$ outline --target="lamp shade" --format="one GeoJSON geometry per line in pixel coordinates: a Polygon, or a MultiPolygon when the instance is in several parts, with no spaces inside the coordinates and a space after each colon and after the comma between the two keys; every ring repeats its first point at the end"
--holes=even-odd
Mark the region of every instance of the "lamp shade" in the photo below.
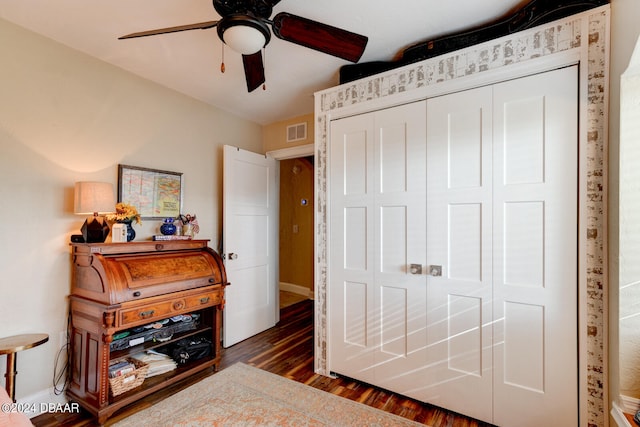
{"type": "Polygon", "coordinates": [[[260,50],[265,46],[266,40],[262,32],[255,28],[245,25],[236,25],[227,29],[224,33],[224,42],[235,51],[244,55],[254,54],[260,50]]]}
{"type": "Polygon", "coordinates": [[[109,213],[114,212],[115,206],[114,188],[112,183],[98,182],[85,182],[75,182],[74,199],[74,213],[88,215],[109,213]]]}

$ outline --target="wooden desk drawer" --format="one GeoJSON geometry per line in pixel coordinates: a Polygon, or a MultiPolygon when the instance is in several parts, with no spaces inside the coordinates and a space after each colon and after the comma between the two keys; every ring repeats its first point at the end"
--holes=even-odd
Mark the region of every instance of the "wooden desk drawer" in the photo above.
{"type": "Polygon", "coordinates": [[[188,297],[185,298],[186,308],[191,309],[197,309],[211,306],[220,304],[222,299],[221,292],[217,291],[212,292],[188,297]]]}
{"type": "Polygon", "coordinates": [[[122,310],[120,313],[121,326],[125,326],[133,324],[146,323],[155,320],[159,320],[167,317],[176,311],[173,305],[182,303],[182,309],[184,306],[184,299],[180,299],[146,305],[127,310],[122,310]]]}
{"type": "Polygon", "coordinates": [[[219,290],[212,290],[208,292],[204,292],[188,296],[183,296],[169,300],[156,302],[138,306],[134,308],[124,309],[119,312],[120,326],[125,327],[148,323],[156,320],[160,320],[174,315],[187,313],[196,310],[221,304],[223,297],[223,292],[219,290]]]}

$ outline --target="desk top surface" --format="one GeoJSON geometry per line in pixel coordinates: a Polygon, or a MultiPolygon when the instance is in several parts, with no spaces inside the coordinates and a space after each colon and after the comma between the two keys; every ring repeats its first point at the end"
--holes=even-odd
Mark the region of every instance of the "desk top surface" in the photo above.
{"type": "Polygon", "coordinates": [[[48,341],[50,337],[46,334],[38,333],[36,334],[25,334],[12,336],[4,338],[0,338],[0,355],[13,353],[38,346],[48,341]]]}

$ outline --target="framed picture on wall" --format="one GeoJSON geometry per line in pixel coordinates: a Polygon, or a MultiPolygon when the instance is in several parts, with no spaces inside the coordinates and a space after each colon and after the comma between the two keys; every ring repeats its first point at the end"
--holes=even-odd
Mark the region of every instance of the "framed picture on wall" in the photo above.
{"type": "Polygon", "coordinates": [[[136,207],[142,218],[151,219],[158,219],[170,217],[176,217],[181,213],[182,193],[182,173],[125,165],[118,165],[118,202],[124,202],[136,207]]]}

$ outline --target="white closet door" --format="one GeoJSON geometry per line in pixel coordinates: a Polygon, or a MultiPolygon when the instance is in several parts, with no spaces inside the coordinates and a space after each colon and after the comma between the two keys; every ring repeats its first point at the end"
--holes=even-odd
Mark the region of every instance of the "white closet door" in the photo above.
{"type": "Polygon", "coordinates": [[[494,372],[494,423],[503,426],[578,426],[577,285],[577,238],[578,76],[577,65],[496,85],[494,89],[494,372]]]}
{"type": "Polygon", "coordinates": [[[419,102],[376,112],[374,161],[375,169],[374,227],[375,281],[374,312],[378,320],[374,330],[378,348],[375,354],[375,374],[376,384],[408,396],[415,396],[424,384],[421,380],[426,372],[426,299],[427,295],[425,267],[426,261],[426,123],[426,102],[419,102]]]}
{"type": "Polygon", "coordinates": [[[578,425],[577,330],[577,219],[578,75],[576,66],[454,94],[418,103],[332,122],[330,153],[330,241],[329,256],[330,370],[502,426],[578,425]]]}
{"type": "Polygon", "coordinates": [[[335,372],[366,381],[408,395],[416,394],[416,380],[426,367],[426,276],[420,272],[426,261],[425,233],[426,197],[425,103],[421,102],[332,122],[330,154],[330,288],[330,369],[335,372]],[[410,264],[416,264],[417,268],[411,269],[410,264]]]}
{"type": "Polygon", "coordinates": [[[330,369],[370,383],[374,382],[374,357],[375,344],[372,336],[374,319],[371,311],[374,306],[373,210],[373,194],[374,182],[373,173],[374,143],[373,138],[374,114],[365,114],[331,122],[330,169],[330,239],[330,271],[328,292],[330,332],[329,337],[330,369]]]}
{"type": "Polygon", "coordinates": [[[421,399],[488,422],[492,421],[492,259],[491,255],[492,233],[491,211],[492,207],[492,87],[484,87],[427,100],[428,135],[427,140],[427,207],[427,262],[429,266],[427,319],[428,327],[428,340],[429,388],[425,389],[421,399]],[[441,272],[430,271],[440,267],[441,272]]]}

